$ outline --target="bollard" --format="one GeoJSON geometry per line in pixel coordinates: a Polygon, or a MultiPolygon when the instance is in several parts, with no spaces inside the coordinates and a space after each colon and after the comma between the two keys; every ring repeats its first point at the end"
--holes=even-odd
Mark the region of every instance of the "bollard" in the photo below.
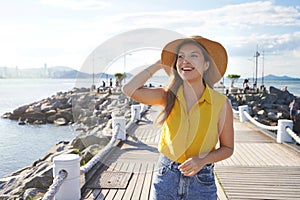
{"type": "Polygon", "coordinates": [[[131,121],[140,120],[140,114],[141,106],[139,105],[132,105],[131,108],[131,121]]]}
{"type": "Polygon", "coordinates": [[[149,105],[145,104],[141,104],[141,113],[147,111],[149,109],[149,105]]]}
{"type": "Polygon", "coordinates": [[[116,135],[117,133],[117,135],[116,139],[125,140],[126,140],[126,128],[125,117],[113,117],[112,127],[113,129],[113,133],[111,134],[116,135]]]}
{"type": "Polygon", "coordinates": [[[239,114],[240,122],[242,122],[249,121],[247,117],[244,115],[244,111],[246,111],[248,113],[249,112],[248,105],[245,105],[237,107],[239,108],[239,114]]]}
{"type": "Polygon", "coordinates": [[[289,128],[293,130],[293,122],[294,121],[285,119],[281,119],[279,120],[278,121],[278,126],[277,139],[277,143],[289,142],[293,142],[292,137],[287,133],[286,128],[287,127],[291,127],[289,128]]]}
{"type": "Polygon", "coordinates": [[[78,200],[81,198],[80,179],[80,160],[79,155],[73,154],[63,154],[53,158],[54,165],[53,170],[53,176],[56,177],[61,169],[67,171],[68,175],[62,184],[55,196],[55,200],[78,200]]]}

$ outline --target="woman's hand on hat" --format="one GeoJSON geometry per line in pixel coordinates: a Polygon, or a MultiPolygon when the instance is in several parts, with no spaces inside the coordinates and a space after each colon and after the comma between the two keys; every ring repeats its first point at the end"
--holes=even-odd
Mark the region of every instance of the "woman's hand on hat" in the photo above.
{"type": "Polygon", "coordinates": [[[199,172],[204,166],[205,164],[202,159],[196,156],[193,157],[188,159],[179,166],[178,169],[180,170],[183,175],[188,176],[193,176],[199,172]]]}
{"type": "Polygon", "coordinates": [[[153,75],[154,74],[159,70],[161,69],[160,59],[159,61],[158,59],[158,61],[154,63],[144,70],[146,71],[147,71],[147,72],[150,76],[151,78],[153,75]]]}
{"type": "Polygon", "coordinates": [[[161,62],[161,60],[159,60],[157,61],[149,67],[153,67],[156,69],[154,70],[155,72],[161,69],[163,69],[169,76],[171,73],[171,68],[169,66],[165,65],[164,66],[161,62]]]}
{"type": "Polygon", "coordinates": [[[158,67],[159,65],[159,68],[164,70],[169,77],[171,73],[171,71],[172,69],[168,66],[161,63],[161,60],[159,60],[155,63],[158,67]]]}

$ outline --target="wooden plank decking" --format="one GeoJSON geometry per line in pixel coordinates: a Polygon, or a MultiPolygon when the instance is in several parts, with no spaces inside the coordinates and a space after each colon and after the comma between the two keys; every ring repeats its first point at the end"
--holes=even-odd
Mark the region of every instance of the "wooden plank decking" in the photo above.
{"type": "MultiPolygon", "coordinates": [[[[216,164],[216,174],[220,183],[217,182],[218,192],[218,199],[299,199],[300,195],[300,160],[299,154],[283,145],[275,143],[274,140],[251,128],[235,120],[235,151],[232,157],[216,164]]],[[[82,199],[122,199],[126,200],[131,199],[149,199],[149,195],[154,168],[158,157],[158,152],[156,148],[159,137],[160,129],[155,127],[148,121],[141,121],[131,130],[127,141],[123,142],[116,146],[103,162],[101,167],[93,172],[92,178],[82,187],[82,199]],[[97,188],[90,187],[91,183],[99,182],[99,178],[103,172],[121,172],[132,173],[131,177],[126,188],[97,188]]]]}
{"type": "Polygon", "coordinates": [[[279,144],[272,138],[254,129],[249,125],[235,121],[235,151],[232,157],[216,164],[216,172],[221,184],[230,200],[239,199],[280,199],[284,200],[293,199],[300,199],[300,156],[299,152],[295,151],[283,144],[279,144]]]}
{"type": "MultiPolygon", "coordinates": [[[[106,171],[130,172],[132,175],[126,189],[93,189],[89,188],[88,183],[83,188],[83,192],[82,199],[149,199],[149,195],[153,173],[158,157],[158,152],[156,148],[157,142],[159,138],[159,128],[154,128],[153,125],[146,122],[139,122],[138,127],[134,132],[129,134],[128,140],[123,142],[119,146],[115,147],[103,164],[107,167],[106,171]]],[[[98,179],[97,175],[95,175],[95,178],[90,180],[92,182],[98,179]]],[[[96,173],[100,174],[104,171],[101,169],[96,173]]]]}

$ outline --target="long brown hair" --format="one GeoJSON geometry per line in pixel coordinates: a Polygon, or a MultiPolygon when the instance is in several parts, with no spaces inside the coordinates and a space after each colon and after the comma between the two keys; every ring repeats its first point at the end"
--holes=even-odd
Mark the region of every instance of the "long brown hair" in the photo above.
{"type": "Polygon", "coordinates": [[[171,80],[166,90],[166,106],[164,110],[159,114],[156,120],[156,124],[161,125],[162,125],[169,115],[174,105],[177,94],[179,88],[183,83],[183,79],[179,76],[176,65],[178,57],[178,53],[180,49],[183,45],[191,43],[196,45],[202,51],[204,58],[204,60],[210,62],[209,67],[206,71],[203,76],[203,80],[204,84],[206,83],[209,87],[213,88],[214,83],[209,79],[211,78],[207,76],[207,72],[212,69],[214,64],[212,60],[204,46],[203,46],[199,43],[193,40],[185,40],[179,45],[178,46],[176,50],[176,58],[174,61],[171,72],[171,80]]]}

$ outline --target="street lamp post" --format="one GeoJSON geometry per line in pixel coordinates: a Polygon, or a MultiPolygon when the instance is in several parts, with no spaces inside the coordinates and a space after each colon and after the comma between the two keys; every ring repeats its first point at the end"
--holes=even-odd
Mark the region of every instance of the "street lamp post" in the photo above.
{"type": "Polygon", "coordinates": [[[255,84],[257,84],[257,80],[258,70],[258,58],[260,55],[261,54],[257,51],[256,50],[255,57],[255,74],[256,72],[255,77],[255,84]]]}
{"type": "Polygon", "coordinates": [[[96,87],[95,86],[95,79],[94,66],[94,53],[93,51],[92,64],[92,80],[93,78],[92,82],[93,80],[92,85],[92,89],[93,91],[96,87]]]}
{"type": "Polygon", "coordinates": [[[257,84],[257,80],[258,68],[258,58],[260,55],[260,54],[257,50],[255,55],[256,61],[256,65],[255,69],[256,67],[255,71],[256,75],[255,76],[255,81],[257,84]]]}
{"type": "Polygon", "coordinates": [[[129,53],[127,53],[129,54],[125,53],[124,56],[124,85],[126,82],[126,55],[133,55],[129,53]]]}
{"type": "Polygon", "coordinates": [[[262,86],[264,86],[264,50],[262,50],[262,86]]]}

